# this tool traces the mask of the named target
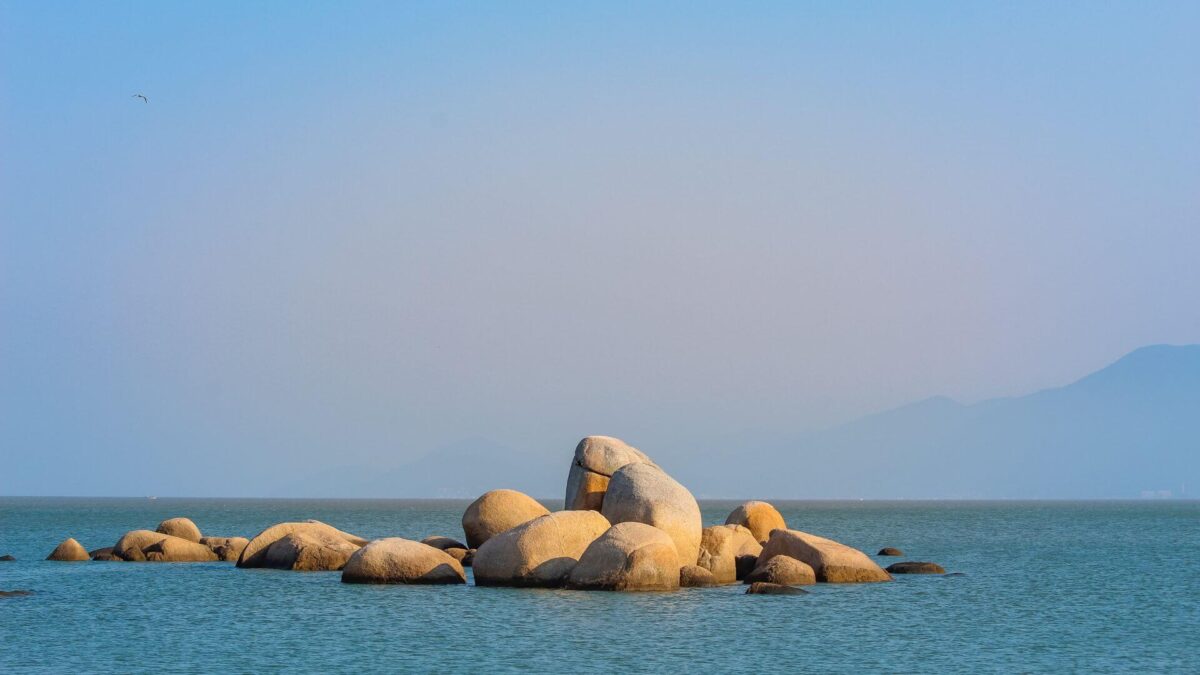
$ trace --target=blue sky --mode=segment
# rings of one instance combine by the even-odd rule
[[[0,448],[17,462],[0,479],[5,494],[250,494],[269,477],[345,464],[390,467],[461,439],[484,438],[524,451],[569,450],[582,434],[605,433],[631,438],[649,452],[704,453],[751,433],[818,427],[940,393],[969,401],[1063,384],[1147,343],[1200,343],[1200,124],[1200,7],[1193,3],[464,4],[334,3],[0,3]]]

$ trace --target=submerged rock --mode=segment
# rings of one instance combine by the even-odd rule
[[[698,503],[689,491],[655,465],[643,463],[626,464],[614,473],[607,490],[601,512],[612,523],[637,522],[652,526],[666,533],[675,543],[679,560],[683,564],[697,563],[702,533],[702,522]]]
[[[740,578],[737,571],[737,560],[739,556],[751,556],[755,558],[761,553],[762,547],[754,538],[750,530],[740,525],[718,525],[704,528],[702,532],[698,556],[696,564],[712,573],[717,583],[724,584],[734,583]]]
[[[68,538],[59,544],[48,556],[45,560],[52,561],[86,561],[90,559],[87,551],[78,541],[73,538]]]
[[[703,567],[696,565],[687,565],[680,568],[680,580],[679,585],[684,588],[703,587],[710,587],[719,585],[718,581],[711,571]]]
[[[773,583],[763,582],[757,582],[750,585],[746,590],[746,594],[792,595],[800,595],[809,593],[805,590],[800,588]]]
[[[492,537],[542,516],[548,515],[551,511],[531,497],[515,490],[507,489],[501,489],[487,492],[468,506],[462,518],[462,524],[467,540],[468,548],[479,548]]]
[[[812,584],[816,583],[816,576],[812,567],[805,563],[785,555],[775,555],[746,576],[745,583],[767,582],[784,585],[793,586]]]
[[[15,557],[9,554],[5,554],[5,555],[0,556],[0,562],[5,561],[15,561],[16,559]]]
[[[891,547],[884,547],[876,554],[877,556],[894,557],[899,557],[905,554],[899,549]]]
[[[426,544],[401,538],[386,538],[372,541],[352,554],[343,569],[341,580],[345,583],[398,584],[461,584],[466,582],[465,573],[460,563],[444,551]]]
[[[947,573],[942,576],[949,578],[958,577],[963,577],[967,575],[962,572],[950,572],[952,573]]]
[[[561,587],[587,548],[609,528],[609,522],[598,512],[587,510],[575,511],[561,511],[539,517],[492,537],[476,550],[472,562],[476,586]]]
[[[796,530],[784,530],[778,529],[773,531],[759,558],[759,567],[777,555],[786,555],[812,566],[818,582],[835,583],[849,583],[890,581],[892,577],[861,551],[832,540]]]
[[[616,438],[604,436],[588,436],[581,440],[576,448],[568,477],[564,507],[568,510],[601,510],[610,479],[617,470],[630,463],[641,463],[654,464],[643,452]]]
[[[156,532],[169,535],[190,541],[196,543],[200,543],[202,535],[199,529],[192,520],[184,517],[178,517],[162,521],[156,528]]]
[[[924,562],[910,561],[908,562],[898,562],[893,564],[886,568],[886,571],[892,574],[945,574],[946,572],[942,566],[932,562]]]
[[[254,537],[246,544],[237,560],[238,567],[265,567],[267,549],[276,542],[290,534],[296,533],[312,535],[314,541],[330,541],[337,539],[352,546],[356,549],[361,546],[355,542],[365,540],[318,521],[280,523],[267,528]]]
[[[615,524],[589,545],[570,573],[567,584],[568,588],[585,590],[640,591],[673,590],[679,588],[681,580],[681,565],[676,545],[669,535],[655,527],[639,522],[630,521]]]
[[[27,590],[16,590],[8,591],[0,590],[0,597],[17,597],[28,596],[33,595],[33,591]]]
[[[769,539],[771,531],[775,529],[787,529],[786,522],[777,509],[769,503],[764,501],[749,501],[740,505],[731,512],[725,522],[729,525],[741,525],[749,529],[757,541],[761,543],[765,542]]]

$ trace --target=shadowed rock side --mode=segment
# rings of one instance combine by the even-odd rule
[[[190,541],[196,543],[200,543],[202,535],[199,529],[192,520],[182,517],[178,517],[162,521],[156,528],[156,532],[169,535]]]
[[[447,537],[434,535],[434,536],[427,537],[419,542],[431,546],[440,550],[455,549],[468,549],[468,546],[454,539]]]
[[[334,534],[324,531],[297,531],[288,534],[268,546],[263,557],[263,567],[297,571],[334,571],[342,569],[352,554],[359,550],[359,547]]]
[[[587,436],[576,447],[567,482],[564,510],[602,510],[604,497],[612,475],[623,466],[632,463],[654,464],[644,453],[616,438],[604,436]]]
[[[929,562],[907,561],[895,563],[886,568],[886,571],[892,574],[946,574],[945,568],[935,563]]]
[[[570,573],[567,584],[569,588],[584,590],[640,591],[658,591],[679,589],[681,576],[681,565],[675,542],[663,531],[640,522],[623,522],[614,525],[588,547]]]
[[[134,530],[123,535],[113,547],[112,555],[121,560],[129,562],[217,562],[218,558],[209,548],[198,543],[177,537],[147,530]]]
[[[492,537],[539,517],[550,513],[546,507],[524,493],[509,489],[500,489],[487,492],[467,507],[462,519],[462,524],[467,540],[468,548],[479,548]]]
[[[87,551],[78,541],[73,538],[68,538],[59,544],[48,556],[45,560],[52,561],[86,561],[90,559]]]
[[[113,554],[114,547],[103,547],[105,548],[96,549],[88,552],[89,557],[93,561],[120,561],[122,560]]]
[[[217,555],[220,560],[227,562],[236,562],[245,548],[248,544],[249,540],[243,537],[202,537],[199,542],[207,547]]]
[[[702,532],[702,521],[698,503],[689,491],[655,465],[635,462],[618,469],[610,481],[601,512],[611,523],[638,522],[656,527],[666,533],[676,544],[679,560],[687,565],[697,562]]]
[[[758,560],[760,567],[776,555],[786,555],[812,566],[818,582],[835,583],[849,583],[890,581],[892,577],[864,553],[835,541],[795,530],[774,530]]]
[[[769,539],[771,531],[775,529],[787,529],[786,524],[782,516],[776,508],[768,502],[760,501],[749,501],[740,505],[730,513],[725,522],[729,524],[741,525],[749,529],[758,542],[763,543]]]
[[[689,588],[710,587],[720,585],[712,572],[705,568],[697,565],[685,565],[680,570],[680,587],[685,588]]]
[[[327,541],[338,539],[357,548],[355,541],[366,541],[343,532],[327,524],[317,521],[291,522],[277,524],[269,527],[251,539],[246,545],[237,561],[238,567],[265,567],[267,549],[277,541],[293,533],[310,534],[314,537],[313,541]]]
[[[899,549],[891,547],[884,547],[875,555],[880,556],[884,556],[899,557],[905,554]]]
[[[474,553],[473,564],[475,586],[561,587],[587,547],[609,529],[609,523],[601,514],[594,511],[577,511],[561,511],[540,517],[492,537]]]
[[[746,594],[779,595],[801,595],[809,593],[803,589],[785,585],[766,582],[757,582],[750,585],[746,590]]]
[[[341,580],[345,583],[401,584],[461,584],[466,582],[465,573],[460,563],[445,552],[426,544],[401,538],[386,538],[372,541],[351,555],[343,570]]]
[[[815,584],[817,580],[814,569],[807,564],[789,556],[783,555],[775,555],[751,572],[745,579],[746,583],[766,582],[770,583],[793,586]]]
[[[751,556],[756,560],[762,549],[749,530],[741,525],[718,525],[705,528],[702,533],[697,565],[710,571],[718,584],[731,584],[740,579],[737,569],[737,560],[739,556]]]

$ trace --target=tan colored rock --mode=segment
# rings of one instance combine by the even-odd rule
[[[52,561],[86,561],[90,559],[87,551],[78,541],[73,538],[68,538],[59,544],[49,555],[45,560]]]
[[[869,557],[861,551],[832,540],[796,530],[777,529],[772,534],[759,557],[759,567],[777,555],[787,555],[813,567],[817,581],[831,583],[850,583],[891,581],[891,576],[881,568]]]
[[[745,583],[765,582],[792,586],[816,584],[816,576],[812,567],[805,563],[786,555],[775,555],[751,572],[745,579]]]
[[[340,537],[326,531],[316,530],[290,532],[266,548],[262,566],[267,568],[297,571],[334,571],[342,569],[352,554],[361,548]]]
[[[617,470],[610,481],[601,512],[611,523],[638,522],[656,527],[669,535],[676,544],[679,558],[682,563],[693,564],[697,562],[702,534],[702,522],[698,503],[689,491],[655,465],[644,463],[631,463]]]
[[[248,544],[249,540],[243,537],[202,537],[200,543],[206,546],[216,554],[220,560],[227,562],[236,562],[239,558],[242,552]]]
[[[809,594],[806,590],[799,588],[785,585],[766,582],[757,582],[750,585],[746,590],[746,594],[781,595],[798,595]]]
[[[726,520],[726,524],[742,525],[748,528],[758,542],[765,543],[770,537],[771,531],[775,529],[787,529],[786,524],[782,516],[776,508],[768,502],[760,501],[749,501],[740,505],[730,513]]]
[[[615,524],[589,546],[571,571],[567,584],[568,588],[584,590],[648,591],[673,590],[679,588],[682,567],[675,542],[667,533],[655,527],[639,522],[629,521]]]
[[[884,547],[876,554],[877,556],[894,557],[900,557],[904,555],[904,553],[900,549],[892,547]]]
[[[468,549],[468,546],[457,540],[448,537],[440,536],[431,536],[421,540],[421,543],[431,546],[440,550],[457,549]]]
[[[886,568],[887,572],[893,574],[945,574],[946,572],[944,568],[936,563],[930,562],[907,561],[895,563]]]
[[[705,528],[702,532],[697,564],[711,572],[719,585],[733,583],[739,579],[737,572],[737,556],[752,555],[756,558],[761,553],[762,547],[747,528],[739,525],[718,525]]]
[[[562,511],[542,516],[488,539],[475,553],[472,562],[476,586],[558,587],[563,585],[568,575],[588,546],[609,529],[609,522],[598,512],[585,510],[575,511]]]
[[[492,537],[551,512],[531,497],[515,490],[505,489],[497,489],[486,493],[473,502],[464,512],[462,523],[467,540],[468,548],[479,548]]]
[[[684,588],[705,587],[711,587],[719,584],[712,572],[705,568],[697,565],[685,565],[680,570],[680,587]]]
[[[156,532],[173,536],[193,542],[200,543],[201,537],[201,533],[199,529],[192,520],[184,517],[177,517],[160,522],[156,529]]]
[[[336,537],[357,547],[356,541],[365,541],[322,522],[316,521],[290,522],[277,524],[267,528],[254,537],[247,543],[237,561],[238,567],[265,567],[266,549],[275,542],[292,533],[304,533],[316,536]]]
[[[460,584],[466,581],[465,573],[460,563],[444,551],[422,543],[400,538],[386,538],[372,541],[353,553],[343,569],[341,580],[346,583],[405,584]]]
[[[185,539],[147,530],[134,530],[123,535],[113,547],[112,555],[121,560],[133,562],[204,562],[217,560],[216,555],[205,546]]]
[[[332,529],[341,537],[347,541],[359,547],[364,546],[368,541],[367,539],[341,530],[321,521],[313,519],[309,519],[304,522],[315,524],[323,525]]]
[[[88,552],[89,557],[93,561],[120,561],[120,559],[113,554],[114,547],[103,547],[105,548],[96,549]]]
[[[449,548],[445,549],[437,549],[442,550],[461,564],[466,566],[464,562],[471,554],[471,550],[462,548]]]
[[[564,508],[570,510],[601,510],[605,493],[612,475],[625,464],[636,463],[654,464],[644,453],[616,438],[605,436],[588,436],[580,441],[576,448],[568,477]]]

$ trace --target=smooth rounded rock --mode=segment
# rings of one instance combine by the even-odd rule
[[[90,559],[87,551],[78,541],[73,538],[68,538],[59,544],[48,556],[45,560],[52,561],[86,561]]]
[[[192,520],[184,517],[178,517],[165,520],[159,523],[155,531],[159,533],[165,534],[187,540],[196,543],[200,543],[202,536],[199,529]]]
[[[886,571],[892,574],[946,574],[945,568],[935,563],[931,562],[908,561],[895,563],[886,568]]]
[[[698,503],[687,489],[656,466],[643,463],[632,463],[618,469],[610,481],[601,512],[612,523],[639,522],[662,530],[675,542],[679,559],[683,564],[695,564],[698,560],[702,531],[702,521]]]
[[[462,518],[462,524],[467,540],[467,548],[479,548],[492,537],[513,528],[550,513],[546,507],[524,493],[509,489],[498,489],[486,493],[469,505]]]
[[[816,576],[812,567],[805,563],[785,555],[777,555],[772,557],[745,577],[745,583],[765,582],[793,586],[816,584]]]
[[[239,558],[242,552],[248,544],[249,540],[243,537],[202,537],[200,543],[210,549],[221,560],[227,562],[236,562]]]
[[[766,501],[747,501],[736,508],[730,513],[725,522],[731,525],[741,525],[749,529],[757,541],[761,543],[765,542],[769,539],[771,531],[775,529],[786,529],[786,524],[783,517],[775,507]]]
[[[884,547],[876,554],[877,556],[892,557],[899,557],[905,554],[899,549],[891,547]]]
[[[353,553],[361,548],[340,537],[324,531],[296,531],[288,534],[272,543],[265,550],[262,567],[298,571],[334,571],[341,570]]]
[[[218,556],[209,548],[196,542],[169,535],[143,549],[146,562],[213,562],[219,560]]]
[[[460,563],[444,551],[426,544],[401,538],[386,538],[372,541],[352,554],[343,569],[341,581],[347,583],[396,584],[461,584],[466,582],[465,573]]]
[[[439,536],[431,536],[421,540],[421,543],[431,546],[440,550],[457,549],[469,549],[467,545],[459,541],[449,537]]]
[[[570,510],[601,510],[605,494],[612,475],[620,468],[631,463],[641,463],[654,464],[643,452],[619,439],[606,436],[588,436],[581,440],[576,448],[568,476],[564,508]]]
[[[571,572],[567,584],[568,588],[584,590],[638,591],[665,591],[679,588],[682,567],[675,543],[668,534],[657,528],[640,522],[629,521],[615,524],[588,546]]]
[[[765,582],[757,582],[750,585],[746,590],[746,594],[781,595],[801,595],[809,593],[803,589],[785,585]]]
[[[475,586],[561,587],[586,549],[609,528],[609,522],[598,512],[587,510],[576,511],[561,511],[539,517],[492,537],[475,551],[472,562]]]
[[[814,570],[817,581],[829,583],[854,583],[891,581],[891,576],[881,568],[869,557],[861,551],[832,540],[796,530],[775,529],[758,559],[759,567],[777,555],[786,555],[809,565]]]
[[[680,568],[680,587],[685,588],[710,587],[720,585],[713,573],[706,568],[696,565],[687,565]]]
[[[703,529],[698,556],[696,564],[710,571],[719,584],[728,584],[736,582],[739,578],[737,571],[737,560],[739,556],[753,556],[756,560],[763,547],[754,539],[751,531],[740,525],[715,525]]]
[[[318,521],[280,523],[267,528],[254,537],[246,544],[237,560],[238,567],[265,567],[266,549],[279,540],[292,533],[312,534],[322,540],[329,538],[337,538],[358,548],[356,541],[366,541]]]

